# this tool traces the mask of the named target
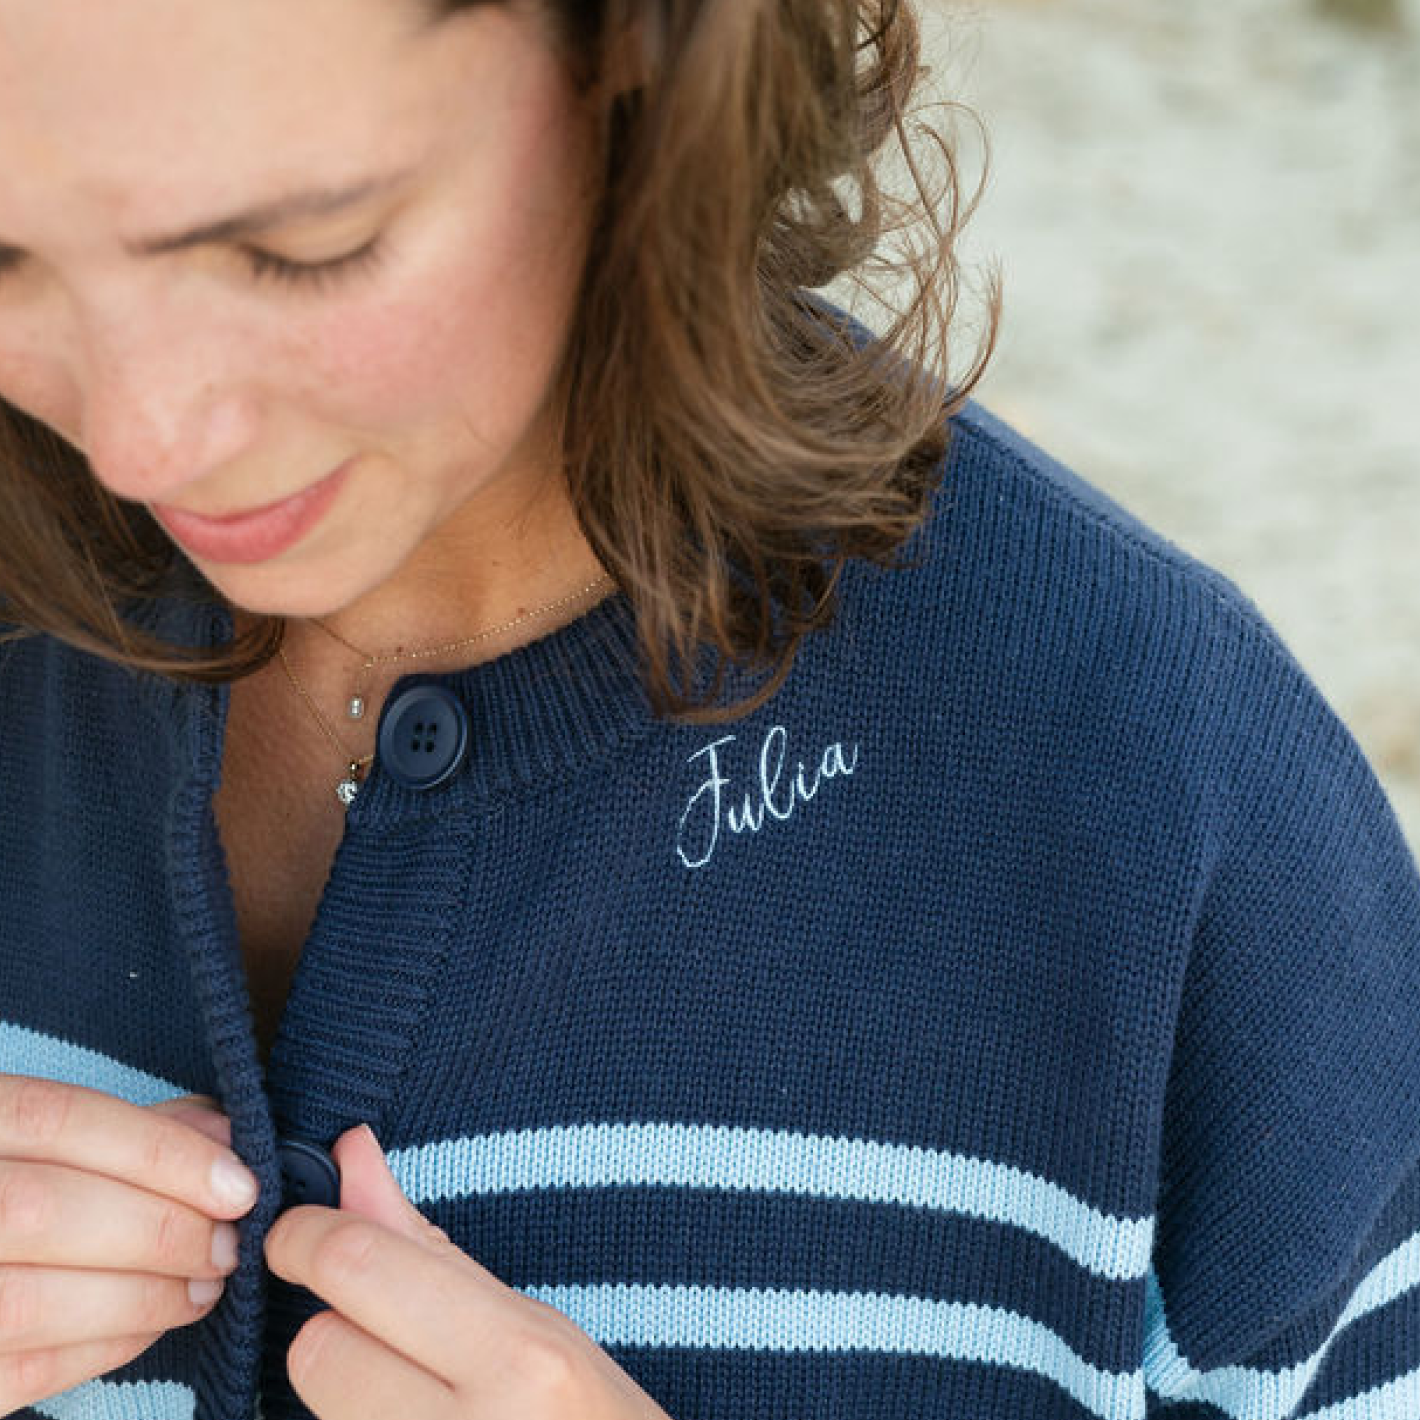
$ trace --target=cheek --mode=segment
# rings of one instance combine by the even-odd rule
[[[561,244],[512,228],[471,241],[448,243],[448,251],[408,275],[392,272],[387,279],[400,285],[398,295],[375,301],[351,303],[291,352],[309,403],[324,419],[378,436],[417,440],[457,428],[481,446],[507,447],[537,413],[555,371],[572,314],[578,275],[577,254]]]
[[[76,440],[80,420],[81,396],[66,362],[45,353],[45,346],[37,339],[28,342],[17,337],[12,341],[0,336],[0,399],[49,427],[71,442]]]

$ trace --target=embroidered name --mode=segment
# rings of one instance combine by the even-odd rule
[[[783,726],[775,726],[766,733],[758,755],[757,776],[742,792],[727,772],[722,751],[738,739],[728,734],[692,754],[687,762],[704,776],[687,803],[678,825],[675,851],[688,870],[708,865],[718,847],[722,832],[758,834],[770,821],[788,822],[800,806],[812,800],[827,781],[853,775],[859,766],[859,745],[848,748],[837,742],[828,745],[810,768],[800,759],[791,772],[787,770],[788,732]]]

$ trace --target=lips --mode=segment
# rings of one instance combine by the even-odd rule
[[[316,525],[337,497],[354,462],[352,458],[319,482],[285,499],[226,517],[209,517],[154,504],[151,511],[173,539],[195,555],[218,563],[249,564],[269,560],[289,549]]]
[[[310,491],[310,486],[269,503],[234,513],[219,515],[201,514],[187,510],[172,508],[162,505],[154,505],[156,511],[168,516],[175,513],[181,518],[207,526],[232,527],[252,519],[268,514]]]

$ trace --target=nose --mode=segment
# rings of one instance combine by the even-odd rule
[[[183,503],[183,489],[203,483],[214,471],[239,458],[256,441],[257,409],[253,393],[241,378],[232,357],[232,342],[191,316],[182,323],[150,311],[140,317],[88,329],[83,362],[81,446],[97,479],[118,497],[144,503]]]

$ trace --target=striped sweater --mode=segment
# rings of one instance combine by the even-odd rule
[[[630,611],[619,596],[526,648],[454,674],[404,677],[382,707],[381,756],[351,810],[266,1072],[258,1062],[212,795],[219,778],[228,694],[116,668],[43,636],[0,648],[0,1070],[77,1081],[142,1103],[197,1091],[219,1098],[264,1195],[242,1227],[241,1263],[216,1311],[122,1369],[26,1412],[69,1420],[279,1420],[304,1414],[284,1378],[284,1348],[316,1303],[263,1270],[262,1239],[283,1204],[278,1147],[371,1123],[408,1197],[503,1280],[566,1311],[677,1420],[1133,1420],[1154,1416],[1413,1420],[1420,1415],[1420,885],[1391,811],[1353,742],[1253,608],[1224,579],[1189,560],[973,403],[955,420],[940,493],[901,570],[850,566],[837,624],[809,640],[784,688],[763,708],[719,726],[677,724],[651,714],[638,680]],[[401,695],[438,686],[468,731],[458,768],[432,788],[391,767],[383,725]],[[144,613],[171,639],[218,644],[233,633],[222,606],[175,592]]]

